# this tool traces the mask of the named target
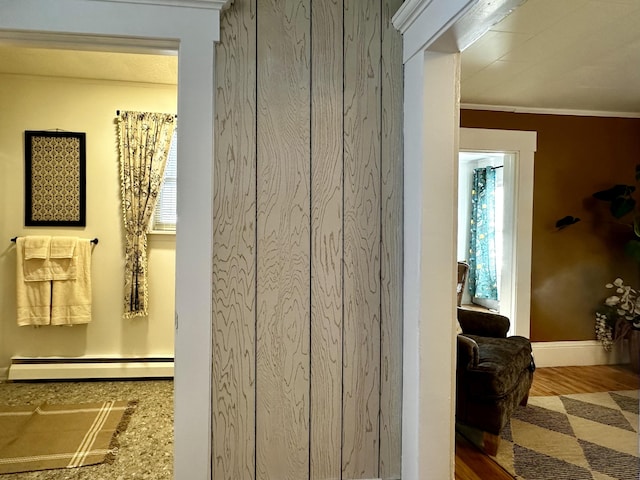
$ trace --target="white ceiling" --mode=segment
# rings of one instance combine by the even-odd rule
[[[551,109],[640,114],[640,0],[529,0],[492,28],[479,40],[462,53],[462,71],[461,100],[463,104],[514,107],[525,109]]]
[[[0,73],[10,74],[33,75],[136,82],[177,85],[177,56],[125,53],[119,53],[36,48],[0,44]]]

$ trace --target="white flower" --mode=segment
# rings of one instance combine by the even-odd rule
[[[605,304],[608,306],[613,306],[617,305],[620,301],[620,297],[616,296],[610,296],[605,300]]]
[[[618,325],[620,321],[629,322],[635,328],[640,329],[640,291],[624,284],[622,278],[616,278],[613,282],[605,285],[606,288],[615,289],[616,295],[612,295],[605,299],[604,303],[609,308],[601,313],[596,311],[596,320],[595,324],[596,338],[601,341],[603,346],[606,351],[610,351],[615,339],[615,341],[619,340],[626,328],[622,328],[619,333],[614,325]]]

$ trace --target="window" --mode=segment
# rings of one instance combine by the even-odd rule
[[[176,210],[177,188],[177,129],[173,135],[164,174],[164,178],[151,224],[150,232],[175,232],[177,215]]]

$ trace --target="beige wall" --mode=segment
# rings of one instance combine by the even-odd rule
[[[537,151],[535,155],[532,262],[531,339],[535,341],[594,340],[594,311],[607,294],[604,285],[620,275],[632,285],[638,286],[638,264],[622,253],[622,246],[629,236],[629,231],[615,226],[605,208],[591,197],[592,193],[618,183],[634,184],[635,164],[640,163],[640,119],[591,117],[559,115],[520,114],[471,110],[462,110],[461,115],[461,126],[466,127],[537,131]],[[556,230],[555,222],[566,215],[572,215],[583,219],[580,223],[561,231]]]
[[[217,92],[214,220],[213,477],[232,480],[260,479],[399,478],[401,458],[402,208],[402,84],[401,37],[389,22],[400,0],[237,0],[221,17],[221,38],[216,57]]]
[[[174,316],[175,236],[149,236],[150,318],[127,320],[122,319],[123,261],[123,248],[115,115],[116,109],[169,112],[176,112],[176,86],[34,76],[0,75],[0,238],[6,244],[0,251],[0,369],[8,367],[12,355],[33,356],[158,356],[173,355]],[[15,245],[9,242],[10,238],[29,234],[75,235],[88,238],[98,237],[100,242],[93,250],[92,260],[93,302],[93,321],[86,326],[33,328],[17,327],[15,316]],[[86,133],[87,183],[86,228],[24,227],[24,131],[58,129]]]

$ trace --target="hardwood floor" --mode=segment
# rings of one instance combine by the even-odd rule
[[[562,367],[540,368],[536,370],[530,395],[537,396],[561,395],[572,393],[584,393],[636,389],[640,387],[640,376],[634,372],[626,365],[601,365],[585,367]]]
[[[535,373],[530,395],[535,396],[563,395],[563,394],[636,389],[640,388],[640,376],[625,365],[604,365],[602,366],[538,368]],[[513,480],[512,476],[507,473],[497,464],[481,452],[460,435],[456,436],[455,480]]]

